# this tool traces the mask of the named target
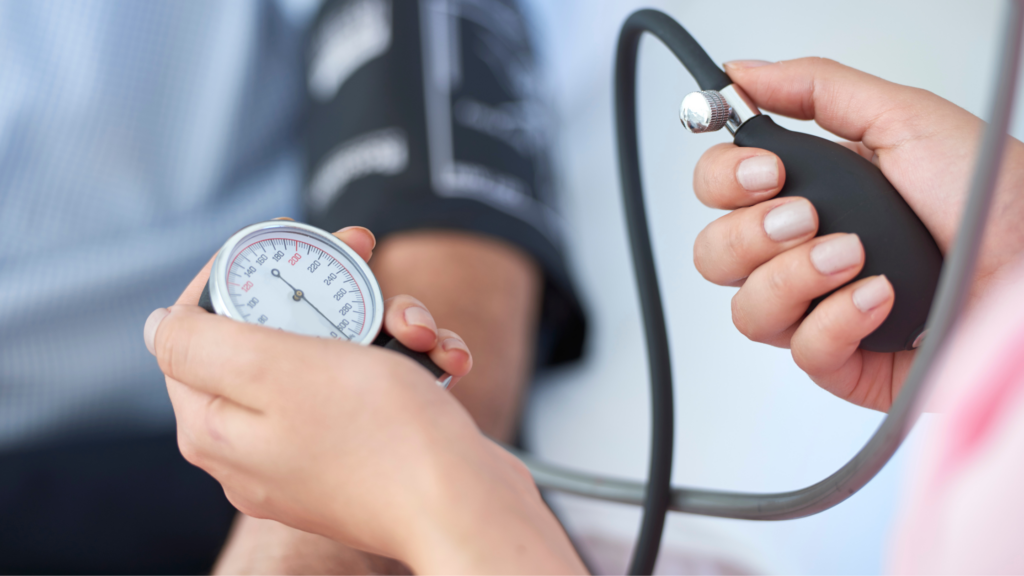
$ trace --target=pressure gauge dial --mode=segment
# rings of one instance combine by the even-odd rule
[[[310,336],[350,341],[363,345],[375,343],[406,354],[421,363],[438,378],[438,383],[446,387],[452,378],[429,360],[427,355],[409,350],[387,335],[380,335],[383,319],[383,300],[380,288],[368,265],[357,253],[333,235],[312,226],[290,221],[276,220],[250,225],[231,236],[215,257],[207,287],[199,304],[211,312],[237,320]]]

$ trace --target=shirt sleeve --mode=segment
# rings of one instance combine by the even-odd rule
[[[580,357],[585,333],[585,318],[568,272],[551,174],[549,122],[541,93],[528,27],[517,5],[507,0],[335,0],[324,4],[310,32],[306,65],[308,107],[302,131],[308,176],[304,199],[310,222],[328,230],[356,224],[368,227],[380,238],[398,232],[419,229],[459,230],[502,239],[531,255],[544,271],[545,281],[537,365],[551,365]]]

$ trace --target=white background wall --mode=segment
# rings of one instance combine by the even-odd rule
[[[987,113],[1004,6],[1000,3],[936,1],[786,2],[551,2],[536,0],[532,6],[558,112],[561,183],[573,264],[591,319],[587,358],[581,364],[542,376],[529,405],[526,438],[539,456],[577,468],[638,479],[646,473],[649,437],[647,371],[639,312],[620,201],[614,141],[611,86],[614,48],[619,26],[636,7],[658,7],[678,19],[718,62],[749,58],[777,60],[813,55],[829,57],[893,81],[928,89],[981,116]],[[781,491],[806,486],[833,472],[861,447],[882,419],[880,414],[844,403],[817,388],[793,364],[788,352],[748,342],[732,326],[728,305],[734,289],[712,286],[699,276],[692,265],[692,245],[698,230],[721,214],[697,203],[690,187],[694,165],[703,151],[729,134],[691,135],[682,130],[677,118],[679,100],[697,85],[655,39],[642,42],[639,72],[641,155],[656,256],[668,315],[676,381],[675,484],[749,491]],[[838,507],[814,517],[786,522],[758,523],[671,514],[665,539],[668,549],[727,554],[756,569],[784,573],[877,573],[883,570],[885,551],[911,444],[862,492]],[[631,539],[638,527],[639,509],[555,495],[554,501],[574,533],[608,533]],[[815,124],[783,120],[783,126],[826,136]]]

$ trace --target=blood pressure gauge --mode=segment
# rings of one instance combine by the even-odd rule
[[[211,312],[237,320],[304,335],[348,341],[363,345],[376,344],[402,353],[414,359],[433,373],[439,385],[446,388],[452,378],[433,363],[427,354],[411,351],[389,335],[381,333],[383,318],[383,300],[381,290],[369,267],[357,253],[330,233],[308,225],[290,221],[276,220],[249,225],[231,236],[215,257],[207,286],[199,305]]]

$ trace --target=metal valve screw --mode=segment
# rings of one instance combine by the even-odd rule
[[[713,89],[689,93],[683,98],[680,108],[680,120],[683,126],[691,133],[700,133],[717,131],[725,126],[731,111],[730,107],[723,95]]]

